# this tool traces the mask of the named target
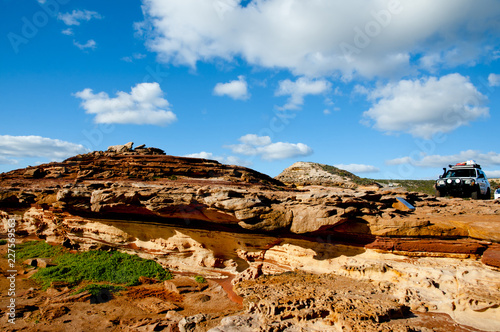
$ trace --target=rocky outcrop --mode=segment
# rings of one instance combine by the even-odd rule
[[[62,186],[66,184],[84,181],[114,181],[118,180],[143,181],[152,181],[186,179],[208,179],[234,183],[249,183],[266,185],[283,186],[282,183],[266,175],[245,167],[224,165],[214,160],[169,156],[159,149],[155,148],[138,147],[132,150],[131,147],[133,143],[109,147],[107,152],[97,151],[69,158],[62,162],[54,162],[0,174],[0,184],[2,188],[11,187],[13,183],[23,188],[46,188],[50,186]],[[37,179],[32,183],[31,179]],[[21,181],[26,178],[30,180]]]
[[[134,144],[133,142],[129,142],[129,143],[123,145],[119,145],[109,146],[107,150],[109,152],[119,153],[123,153],[132,151],[133,144]]]
[[[131,143],[122,147],[109,149],[125,152],[95,152],[70,158],[60,163],[52,163],[38,166],[40,175],[26,179],[24,174],[33,168],[0,174],[0,204],[6,211],[28,209],[34,204],[56,219],[66,218],[62,212],[81,217],[147,220],[178,224],[192,222],[203,227],[222,225],[258,232],[279,232],[283,234],[324,235],[364,244],[371,243],[373,249],[415,254],[429,252],[455,253],[480,257],[490,245],[488,241],[500,243],[497,223],[500,206],[497,201],[467,201],[460,199],[436,198],[425,194],[396,191],[367,190],[317,186],[310,186],[299,189],[287,188],[279,181],[245,167],[223,165],[212,160],[168,156],[156,153],[140,154],[135,151],[149,148],[139,147],[133,150]],[[400,208],[402,202],[411,204],[412,209]],[[486,241],[478,245],[477,240]]]
[[[349,172],[330,165],[308,162],[296,162],[275,177],[278,180],[289,185],[304,186],[316,185],[323,186],[329,186],[347,188],[356,188],[360,186],[369,187],[372,189],[379,189],[381,186],[371,180],[361,178]]]
[[[281,303],[278,295],[269,294],[252,302],[244,319],[251,326],[260,326],[273,316],[284,322],[279,328],[285,328],[290,321],[308,324],[322,321],[320,330],[341,324],[352,326],[376,321],[407,306],[412,312],[435,311],[447,313],[458,321],[486,330],[498,323],[499,295],[498,219],[500,204],[496,201],[481,201],[439,198],[420,193],[361,188],[333,181],[326,187],[305,181],[289,188],[279,180],[244,167],[224,165],[212,160],[168,156],[158,149],[128,144],[105,152],[99,151],[73,157],[63,161],[0,174],[0,216],[5,234],[8,219],[17,219],[16,233],[35,236],[79,250],[113,248],[155,259],[172,270],[200,274],[217,278],[231,276],[236,284],[262,276],[296,270],[331,274],[356,280],[375,282],[377,289],[384,290],[399,299],[395,305],[383,305],[387,310],[359,302],[343,293],[340,300],[320,287],[317,293],[326,301],[306,302],[311,311],[303,310],[301,302],[288,296],[289,304]],[[374,314],[369,317],[335,315],[335,302],[341,307],[350,306],[344,300]],[[161,309],[165,305],[157,302],[144,305]],[[228,327],[239,323],[239,319],[226,321]],[[241,291],[248,301],[250,295]]]

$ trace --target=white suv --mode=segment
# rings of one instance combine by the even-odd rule
[[[436,196],[441,197],[449,195],[453,196],[470,197],[473,199],[477,199],[481,198],[486,199],[490,199],[491,195],[490,186],[486,176],[479,165],[473,161],[467,161],[467,162],[454,165],[449,165],[449,170],[443,167],[444,172],[436,182]]]

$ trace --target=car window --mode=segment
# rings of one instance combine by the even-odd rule
[[[473,169],[460,169],[458,170],[448,170],[445,177],[447,178],[454,177],[475,177],[476,175],[475,170]]]

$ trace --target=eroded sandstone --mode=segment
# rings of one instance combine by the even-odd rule
[[[380,325],[389,313],[408,309],[414,312],[439,312],[448,314],[460,323],[491,332],[500,322],[499,207],[498,202],[437,198],[425,194],[386,190],[313,185],[300,188],[287,187],[281,182],[247,168],[223,165],[209,160],[168,156],[154,148],[136,147],[129,144],[103,152],[96,152],[71,158],[63,162],[37,166],[0,175],[0,215],[4,234],[8,219],[15,218],[18,235],[31,235],[78,250],[99,249],[116,249],[153,259],[174,271],[194,273],[222,280],[230,276],[249,304],[245,316],[226,320],[219,329],[246,321],[247,326],[261,326],[274,315],[286,324],[337,329],[343,324],[370,329]],[[371,282],[377,293],[388,295],[391,299],[379,308],[373,301],[361,302],[342,293],[339,299],[319,286],[318,291],[331,302],[308,302],[297,293],[288,305],[278,300],[287,290],[266,294],[267,302],[260,298],[250,301],[251,297],[244,289],[258,277],[295,270],[328,275],[332,278],[349,278],[354,286],[356,282]],[[148,300],[144,307],[167,308],[168,304]],[[350,304],[363,309],[352,317],[345,313]],[[416,208],[407,210],[397,203],[403,199]],[[258,291],[266,295],[264,286]]]

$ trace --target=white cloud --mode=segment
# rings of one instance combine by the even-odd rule
[[[81,44],[78,42],[74,40],[73,43],[76,46],[81,50],[85,50],[90,48],[90,49],[94,50],[96,47],[96,43],[93,39],[89,39],[85,44]]]
[[[70,28],[68,28],[61,31],[61,33],[65,35],[74,35],[74,33],[72,29]]]
[[[218,160],[214,157],[213,153],[209,152],[202,151],[202,152],[190,154],[185,155],[184,157],[197,158],[205,159]]]
[[[239,141],[243,143],[244,144],[256,146],[263,146],[268,145],[272,143],[271,138],[268,136],[259,136],[255,134],[248,134],[241,137],[240,137]]]
[[[439,78],[433,77],[416,80],[403,80],[395,84],[391,82],[385,86],[379,87],[368,93],[368,99],[374,102],[373,106],[367,111],[363,113],[365,120],[377,130],[388,132],[407,132],[414,136],[428,139],[438,132],[449,132],[481,117],[489,116],[489,109],[481,106],[486,102],[487,98],[478,91],[468,78],[457,74],[450,74]]]
[[[375,173],[380,171],[380,169],[376,167],[371,165],[359,164],[338,164],[334,166],[340,169],[346,170],[353,173]]]
[[[83,10],[74,10],[70,13],[59,13],[58,15],[58,19],[63,21],[66,25],[70,26],[75,25],[80,25],[81,20],[82,21],[89,21],[92,19],[101,19],[102,17],[100,14],[94,11]]]
[[[127,62],[133,62],[134,60],[138,60],[142,59],[146,57],[146,55],[141,53],[135,53],[131,56],[126,56],[120,59]]]
[[[10,159],[0,155],[0,165],[11,165],[18,164],[18,161],[16,160]]]
[[[275,94],[277,96],[289,95],[290,97],[287,103],[280,109],[299,109],[303,105],[304,101],[304,97],[307,95],[316,95],[324,93],[331,89],[331,83],[323,79],[314,80],[304,77],[300,77],[294,83],[288,79],[279,82],[279,86]]]
[[[247,161],[234,156],[219,156],[212,154],[214,153],[208,152],[202,151],[202,152],[185,155],[185,157],[198,158],[206,159],[215,160],[221,163],[226,164],[245,166],[249,166],[251,163]]]
[[[312,154],[313,150],[308,146],[302,143],[295,143],[297,144],[281,142],[272,143],[270,136],[259,136],[252,134],[248,134],[239,138],[240,144],[230,145],[226,147],[231,149],[233,153],[251,156],[260,156],[262,159],[270,161],[285,159],[300,156],[307,156]]]
[[[428,155],[422,154],[419,158],[407,156],[389,160],[385,163],[391,165],[410,164],[418,167],[441,168],[451,164],[455,164],[460,162],[464,162],[468,160],[474,160],[483,167],[500,166],[500,153],[492,152],[485,153],[475,150],[467,150],[453,155]]]
[[[383,1],[377,0],[355,0],[342,2],[327,0],[304,1],[294,0],[254,0],[248,3],[235,0],[142,0],[146,21],[136,26],[146,32],[148,48],[158,53],[160,61],[195,66],[198,61],[210,61],[217,58],[230,61],[239,56],[250,64],[268,68],[288,69],[296,75],[321,76],[335,74],[350,78],[356,74],[366,77],[404,75],[414,70],[413,65],[425,68],[441,62],[450,66],[472,63],[482,57],[491,57],[491,49],[499,47],[497,20],[500,15],[500,2],[493,0],[476,1],[460,0]],[[425,60],[420,64],[411,64],[414,54]]]
[[[176,121],[176,115],[168,109],[170,106],[169,102],[163,97],[164,94],[158,83],[140,83],[132,87],[130,93],[121,91],[117,92],[115,98],[110,98],[108,94],[104,92],[94,94],[92,90],[88,88],[74,94],[75,97],[82,99],[81,107],[85,109],[87,114],[95,114],[94,122],[98,123],[139,124],[166,125]]]
[[[435,53],[431,54],[429,54],[425,55],[420,58],[420,66],[424,69],[428,70],[430,72],[434,72],[436,71],[438,66],[442,64],[442,59],[440,55]]]
[[[493,87],[500,86],[500,75],[498,74],[491,73],[488,77],[488,81],[490,86]]]
[[[234,99],[247,100],[250,96],[248,90],[248,86],[244,76],[238,76],[238,80],[234,80],[227,83],[217,83],[214,88],[213,93],[218,96],[222,96],[226,95]]]
[[[68,142],[56,139],[52,139],[39,136],[20,136],[0,135],[0,164],[3,163],[14,164],[18,161],[6,158],[7,157],[21,158],[28,157],[41,157],[48,158],[52,160],[61,160],[74,155],[89,152],[83,145]]]

